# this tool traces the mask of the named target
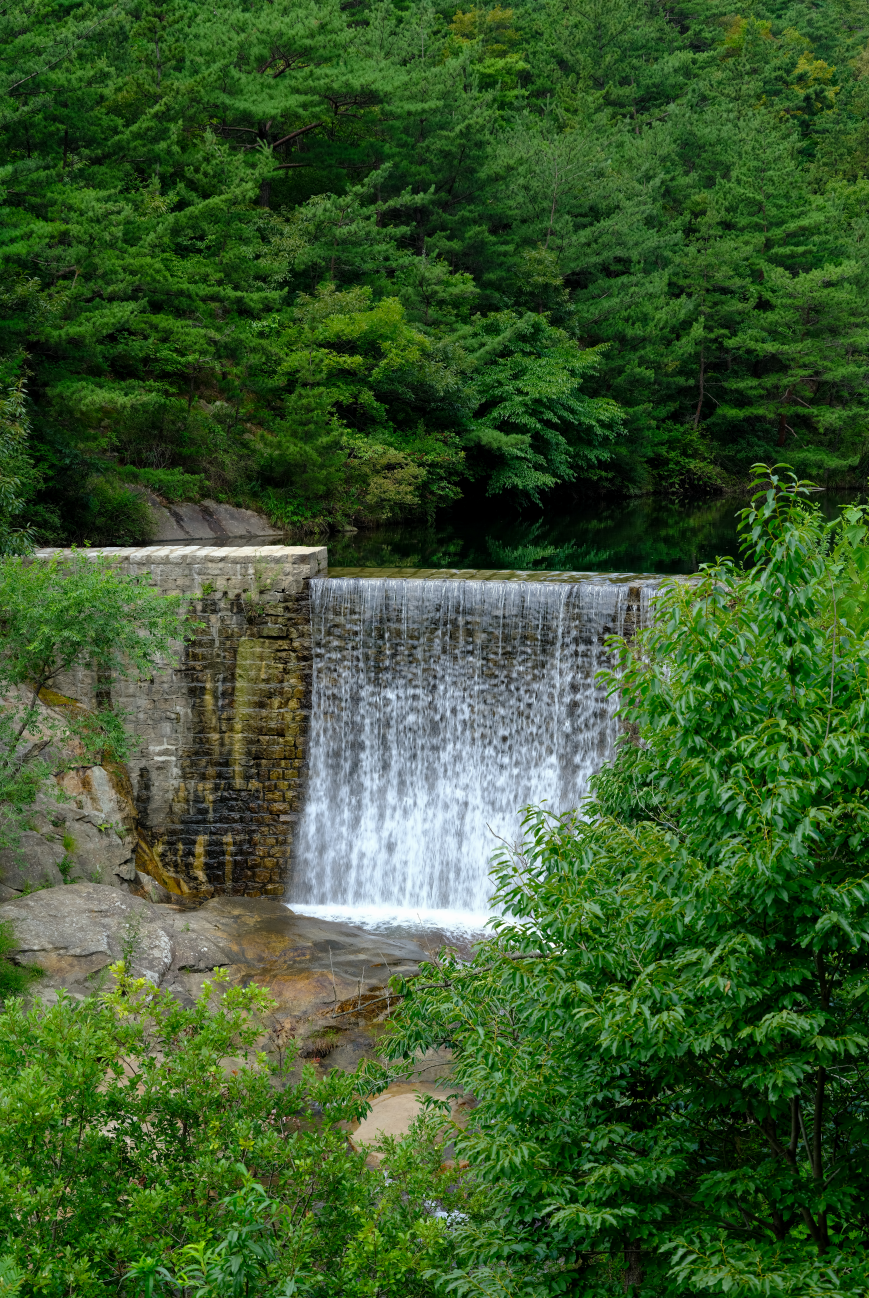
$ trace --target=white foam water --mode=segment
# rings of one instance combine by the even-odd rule
[[[477,913],[444,909],[424,910],[398,909],[387,906],[318,905],[292,902],[286,904],[296,913],[312,917],[362,928],[368,932],[394,935],[400,932],[423,934],[427,932],[468,937],[491,935],[490,914],[486,911]]]
[[[307,798],[298,826],[287,903],[296,910],[333,915],[405,915],[415,928],[422,913],[440,916],[432,928],[454,930],[460,913],[478,920],[488,914],[490,857],[502,839],[512,843],[519,831],[519,809],[540,802],[557,812],[577,806],[592,774],[613,753],[615,703],[594,675],[610,661],[603,641],[641,618],[636,585],[598,580],[568,583],[485,580],[324,578],[311,581],[314,662]]]

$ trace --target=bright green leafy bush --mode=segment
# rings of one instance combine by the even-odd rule
[[[654,622],[620,650],[622,671],[608,682],[621,696],[625,729],[615,762],[601,771],[581,815],[528,811],[522,847],[501,857],[494,873],[505,918],[468,968],[447,956],[408,992],[393,1049],[402,1054],[442,1042],[455,1050],[457,1079],[480,1098],[473,1125],[457,1145],[493,1190],[498,1208],[484,1228],[466,1228],[454,1294],[714,1295],[862,1298],[869,1283],[869,804],[869,629],[866,509],[848,507],[836,523],[826,526],[788,475],[763,469],[742,525],[749,569],[725,561],[705,569],[696,582],[672,581],[656,597]]]
[[[347,1142],[347,1123],[366,1111],[365,1092],[381,1077],[339,1073],[318,1081],[311,1064],[294,1073],[292,1044],[270,1059],[256,1049],[270,1025],[271,1000],[260,987],[233,988],[218,974],[192,1008],[183,1008],[166,993],[127,975],[122,964],[114,967],[115,988],[81,1003],[62,996],[52,1006],[8,1000],[0,1024],[0,1250],[27,1297],[45,1294],[190,1293],[226,1298],[237,1295],[304,1294],[316,1298],[422,1298],[435,1292],[425,1274],[450,1256],[450,1235],[443,1212],[469,1205],[457,1172],[438,1172],[441,1155],[423,1121],[415,1139],[385,1143],[383,1165],[372,1171]]]
[[[38,968],[24,966],[10,958],[17,948],[12,925],[9,921],[0,921],[0,1002],[25,991],[35,979],[39,977],[41,972]]]

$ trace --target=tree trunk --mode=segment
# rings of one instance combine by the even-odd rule
[[[778,447],[782,447],[785,445],[786,433],[786,412],[782,411],[779,417],[778,438],[777,443]]]
[[[629,1243],[624,1249],[624,1259],[626,1270],[623,1285],[625,1293],[628,1293],[643,1282],[644,1274],[641,1264],[641,1250]]]

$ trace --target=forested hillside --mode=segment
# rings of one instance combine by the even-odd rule
[[[618,492],[713,491],[743,478],[752,461],[786,459],[817,480],[862,482],[869,466],[867,284],[869,9],[855,0],[775,0],[737,12],[718,0],[559,0],[457,12],[452,4],[367,0],[35,0],[2,13],[2,372],[8,425],[0,444],[0,509],[44,539],[137,541],[147,533],[139,485],[173,500],[209,496],[262,506],[273,519],[300,528],[429,512],[471,489],[540,501],[560,482]]]

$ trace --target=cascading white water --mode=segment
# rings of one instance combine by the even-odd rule
[[[299,824],[288,904],[398,910],[485,912],[490,891],[488,865],[499,836],[512,840],[517,834],[519,808],[545,802],[554,811],[576,806],[591,775],[613,753],[615,704],[593,678],[609,659],[602,641],[634,616],[628,584],[603,580],[568,583],[485,580],[323,578],[311,581],[314,665],[307,800]]]

